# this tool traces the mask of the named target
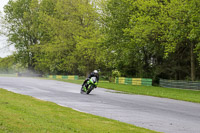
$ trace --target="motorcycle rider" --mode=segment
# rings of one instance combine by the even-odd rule
[[[99,75],[97,70],[95,70],[89,74],[88,78],[85,78],[87,79],[83,82],[82,86],[84,86],[87,82],[87,80],[88,82],[91,77],[96,77],[97,79],[97,83],[99,80]],[[87,85],[86,88],[88,87]]]

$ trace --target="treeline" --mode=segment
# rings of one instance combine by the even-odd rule
[[[0,74],[12,74],[20,72],[25,72],[26,70],[26,66],[22,66],[19,62],[18,64],[15,58],[12,54],[11,56],[6,56],[8,57],[2,58],[0,56]]]
[[[9,57],[1,58],[0,56],[0,74],[6,74],[15,73],[16,72],[15,69],[16,71],[14,58],[15,57],[11,56]]]
[[[16,61],[31,70],[38,72],[52,74],[75,74],[84,75],[95,69],[100,69],[103,75],[107,77],[114,75],[130,77],[151,78],[155,81],[160,78],[190,80],[198,80],[200,77],[200,69],[199,65],[200,59],[200,4],[199,0],[98,0],[10,0],[8,4],[4,7],[6,25],[8,32],[9,41],[15,45],[16,51],[14,55]]]

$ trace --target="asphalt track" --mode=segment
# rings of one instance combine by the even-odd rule
[[[80,85],[69,83],[52,80],[41,79],[33,78],[27,78],[5,77],[0,77],[0,88],[3,88],[13,92],[28,95],[40,99],[53,102],[63,106],[69,107],[79,111],[84,112],[117,120],[135,125],[141,127],[157,131],[169,133],[200,133],[200,104],[181,101],[162,98],[151,97],[149,96],[133,95],[116,93],[113,91],[101,88],[98,88],[92,91],[90,95],[86,95],[80,94]]]

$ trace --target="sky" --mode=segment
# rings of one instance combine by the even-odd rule
[[[7,41],[7,37],[2,35],[0,35],[0,57],[5,57],[9,55],[11,55],[14,50],[14,47],[12,46],[6,46],[8,45]],[[7,4],[9,0],[0,0],[0,12],[4,13],[3,12],[3,7]]]

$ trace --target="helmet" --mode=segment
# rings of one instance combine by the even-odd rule
[[[98,74],[98,71],[96,70],[92,71],[96,74]]]

